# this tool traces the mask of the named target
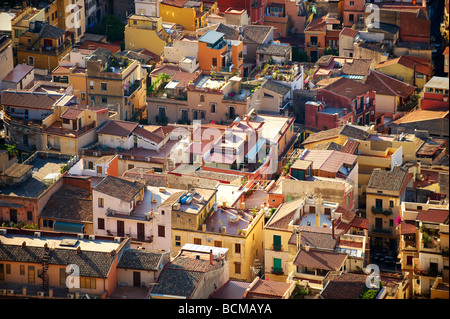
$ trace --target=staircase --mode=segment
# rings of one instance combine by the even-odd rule
[[[39,270],[38,277],[42,279],[43,281],[42,286],[45,292],[49,287],[49,277],[47,271],[48,271],[50,256],[50,249],[47,247],[45,247],[44,250],[45,252],[43,257],[42,258],[42,268]]]

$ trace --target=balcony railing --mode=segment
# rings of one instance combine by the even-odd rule
[[[272,274],[277,275],[284,275],[284,271],[280,268],[274,267],[272,267],[271,272]]]
[[[379,214],[383,215],[388,216],[392,215],[393,211],[392,213],[391,207],[385,210],[381,209],[383,208],[372,206],[372,213],[376,215],[380,215]]]
[[[137,80],[139,81],[135,81],[127,90],[124,90],[124,97],[127,98],[131,97],[137,90],[141,88],[142,82],[142,80]]]
[[[383,228],[373,227],[371,230],[372,233],[376,233],[388,235],[392,235],[393,234],[393,230],[389,228]]]
[[[278,245],[274,244],[272,246],[272,250],[277,251],[282,251],[282,245]]]

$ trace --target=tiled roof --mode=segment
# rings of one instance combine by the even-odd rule
[[[34,66],[30,66],[26,64],[19,64],[3,78],[3,81],[5,81],[17,83],[19,82],[34,69]]]
[[[346,75],[357,75],[366,76],[369,72],[372,61],[371,59],[353,59],[349,61],[347,61],[342,65],[341,74]]]
[[[286,202],[279,206],[279,208],[268,222],[266,226],[269,227],[279,228],[283,229],[287,229],[288,225],[291,221],[295,213],[300,207],[300,206],[304,199],[299,198],[288,202]]]
[[[69,108],[59,117],[62,119],[66,119],[75,120],[77,119],[79,115],[83,113],[83,110],[81,109],[73,108]]]
[[[259,45],[256,52],[258,54],[263,54],[276,56],[280,56],[284,57],[289,51],[291,49],[290,45],[283,44],[269,43],[265,43],[260,45]]]
[[[158,270],[158,266],[164,253],[159,251],[152,251],[133,249],[124,250],[117,267],[120,268],[141,270],[156,271]]]
[[[344,96],[352,100],[366,93],[372,89],[371,87],[365,84],[344,77],[340,77],[339,79],[328,85],[319,90],[326,90],[334,93],[338,95]]]
[[[351,139],[347,139],[347,140],[344,145],[340,151],[346,153],[352,154],[356,154],[357,152],[358,147],[360,143],[361,142]]]
[[[281,299],[291,287],[292,287],[293,283],[289,283],[269,280],[265,280],[259,279],[249,290],[244,298],[245,299]]]
[[[310,231],[301,231],[301,244],[304,245],[310,246],[312,248],[322,249],[329,250],[334,250],[336,246],[337,239],[332,237],[332,233],[325,233]]]
[[[447,221],[448,221],[449,215],[449,210],[445,209],[429,208],[427,212],[419,212],[416,218],[416,220],[425,221],[423,222],[443,223]]]
[[[113,52],[107,49],[102,47],[98,47],[91,55],[89,58],[89,61],[101,61],[101,63],[105,63],[110,59],[113,54]]]
[[[329,281],[325,288],[320,294],[320,299],[358,299],[360,295],[366,287],[366,283],[367,275],[363,274],[348,273],[344,273]]]
[[[220,32],[225,34],[224,38],[227,39],[234,40],[238,40],[239,38],[239,31],[233,28],[221,23],[219,23],[215,29],[215,31]]]
[[[343,146],[334,142],[329,142],[325,143],[317,144],[314,148],[314,150],[332,150],[341,151]]]
[[[10,177],[20,178],[34,167],[33,165],[29,165],[20,163],[13,163],[13,164],[0,174],[1,175],[5,176]]]
[[[363,229],[368,229],[369,223],[369,222],[366,218],[356,217],[351,221],[350,225],[353,227]]]
[[[284,96],[288,93],[289,93],[291,89],[290,87],[286,85],[275,81],[271,79],[269,79],[260,87],[267,90],[281,95]]]
[[[370,135],[368,132],[361,129],[357,127],[350,125],[346,125],[340,130],[339,134],[351,138],[359,140],[366,140]]]
[[[345,153],[337,151],[321,150],[308,150],[302,158],[304,160],[308,160],[313,162],[312,168],[315,170],[327,171],[328,172],[337,173],[344,164],[352,165],[357,161],[357,156],[352,154]]]
[[[137,126],[133,132],[133,134],[139,135],[140,136],[148,140],[153,141],[158,144],[163,140],[163,138],[156,134],[151,132],[150,131],[146,129],[141,127],[142,126]]]
[[[357,37],[355,36],[359,34],[359,31],[351,28],[345,27],[344,27],[341,32],[340,35],[342,35],[352,37]]]
[[[411,220],[402,220],[401,224],[400,225],[401,235],[411,234],[415,234],[416,232],[416,230],[415,221]]]
[[[49,265],[57,265],[66,266],[69,264],[76,264],[79,268],[80,273],[79,275],[84,277],[107,278],[109,272],[113,264],[115,257],[108,252],[89,251],[81,250],[79,254],[75,249],[66,249],[56,248],[50,251]],[[0,247],[0,261],[28,263],[36,263],[41,264],[45,252],[43,247],[27,246],[24,248],[20,245],[1,244]]]
[[[42,28],[39,33],[41,38],[45,38],[58,39],[66,33],[67,32],[63,29],[53,26],[49,24],[46,24],[42,26]]]
[[[192,293],[196,287],[202,276],[212,268],[213,268],[217,261],[213,260],[213,264],[210,264],[210,261],[205,259],[197,259],[190,256],[185,256],[181,255],[176,257],[173,261],[165,266],[158,279],[158,284],[154,286],[151,292],[153,294],[159,294],[180,296],[188,298]]]
[[[433,69],[430,63],[430,60],[425,58],[416,57],[410,56],[402,56],[397,58],[389,60],[379,63],[376,67],[376,69],[378,69],[395,64],[400,64],[410,69],[414,69],[414,65],[416,65],[416,72],[426,75],[430,75],[432,73]]]
[[[164,0],[160,3],[170,5],[178,7],[183,7],[186,3],[190,1],[191,0]]]
[[[63,185],[60,189],[53,194],[39,215],[39,218],[50,218],[58,220],[93,222],[93,214],[92,199],[90,199],[90,192],[67,185]]]
[[[321,269],[331,271],[336,271],[340,269],[343,265],[348,256],[347,254],[334,252],[311,249],[308,251],[302,248],[297,255],[293,263],[296,266],[302,266],[310,268]]]
[[[416,154],[422,156],[431,156],[438,150],[444,146],[447,142],[446,140],[442,139],[435,139],[429,138],[429,139],[425,141],[419,149]]]
[[[391,170],[374,169],[372,173],[368,183],[367,188],[372,188],[384,190],[395,191],[400,191],[402,188],[406,180],[408,175],[408,171],[398,166],[396,166]]]
[[[413,94],[416,89],[416,87],[407,84],[403,82],[389,76],[373,70],[370,70],[368,75],[365,81],[365,84],[369,85],[375,90],[377,94],[384,95],[394,96],[398,96],[406,98]]]
[[[126,121],[112,120],[110,120],[105,124],[98,129],[98,133],[101,134],[119,136],[123,137],[127,137],[138,127],[138,123]]]
[[[136,181],[133,182],[122,178],[114,177],[108,174],[101,182],[95,186],[94,190],[98,191],[104,194],[129,202],[145,187],[144,184],[140,183]]]
[[[322,131],[309,135],[307,139],[302,144],[306,144],[318,142],[324,140],[330,139],[338,137],[340,132],[343,129],[340,127],[336,128],[335,128]]]
[[[263,44],[267,37],[270,33],[273,28],[272,26],[252,25],[244,25],[242,29],[243,42],[248,43],[254,43]]]
[[[100,47],[104,48],[114,53],[121,51],[121,50],[120,46],[108,43],[88,40],[89,41],[86,41],[79,47],[80,49],[95,50]]]
[[[449,112],[448,110],[444,111],[440,111],[428,110],[418,109],[406,115],[395,121],[393,122],[396,124],[401,124],[412,123],[420,121],[427,121],[440,119],[444,118],[448,118]]]
[[[15,91],[3,90],[1,96],[1,104],[5,106],[32,108],[52,110],[56,102],[61,99],[65,95],[61,94],[45,93],[41,93],[22,91]]]

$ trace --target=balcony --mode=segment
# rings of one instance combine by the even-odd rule
[[[393,235],[393,230],[390,228],[377,227],[373,227],[371,230],[371,233],[373,234],[390,235],[388,236]]]
[[[281,268],[273,267],[271,269],[271,274],[276,275],[284,275],[284,271]]]
[[[77,130],[70,129],[66,129],[62,127],[62,122],[60,121],[56,121],[47,127],[43,124],[43,132],[49,134],[61,135],[69,137],[78,137],[96,128],[96,123],[95,121],[92,123],[81,128]]]
[[[138,80],[136,81],[127,88],[129,89],[124,90],[124,96],[125,98],[129,98],[132,97],[135,92],[142,87],[142,80]]]
[[[373,214],[378,215],[382,215],[389,216],[393,213],[391,208],[384,210],[380,207],[378,207],[372,206],[372,208],[371,210]]]
[[[319,42],[307,42],[306,45],[306,47],[313,48],[321,47],[321,43]]]
[[[272,246],[272,250],[277,251],[282,251],[282,245],[278,245],[274,244]]]

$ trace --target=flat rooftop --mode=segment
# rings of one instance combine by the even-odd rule
[[[0,235],[0,241],[4,244],[21,246],[24,241],[27,247],[43,247],[46,243],[49,248],[57,248],[61,249],[76,250],[79,246],[82,251],[92,251],[109,253],[110,251],[119,247],[121,243],[117,243],[112,240],[100,239],[97,238],[93,240],[76,238],[72,237],[57,236],[51,237],[53,236],[34,237],[30,235],[12,234],[8,234],[4,235]]]
[[[216,80],[211,77],[212,76],[206,75],[201,75],[197,80],[195,83],[195,87],[199,88],[203,88],[216,89],[220,88],[222,84],[225,84],[226,82],[222,80]]]
[[[51,158],[41,158],[39,156],[30,163],[33,167],[31,177],[20,184],[1,188],[1,194],[11,196],[38,198],[55,180],[47,183],[43,181],[47,178],[53,177],[53,179],[59,179],[61,176],[61,169],[68,161],[67,159]]]

